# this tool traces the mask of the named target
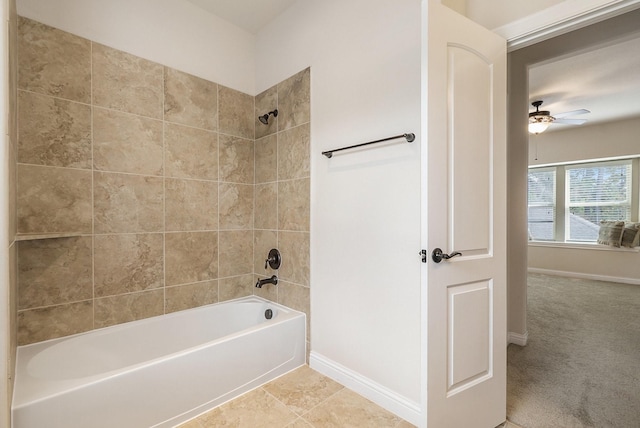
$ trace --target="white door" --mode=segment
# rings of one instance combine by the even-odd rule
[[[426,260],[424,271],[427,303],[426,370],[427,427],[432,428],[454,427],[490,428],[504,422],[506,413],[506,86],[506,42],[495,34],[443,6],[437,0],[427,0],[426,55],[427,64],[425,109],[426,115],[424,178],[423,206],[426,210]],[[431,253],[439,247],[445,254],[462,253],[439,263],[432,261]]]

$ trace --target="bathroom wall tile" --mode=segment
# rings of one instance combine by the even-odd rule
[[[239,230],[237,231],[221,231],[219,239],[220,255],[219,260],[220,278],[247,274],[253,272],[253,234],[252,230]]]
[[[170,68],[165,66],[165,77],[164,92],[165,96],[164,115],[165,120],[217,132],[218,116],[218,84]]]
[[[128,293],[162,287],[164,285],[163,240],[162,234],[151,234],[95,235],[94,266],[95,297],[102,297]]]
[[[258,117],[277,109],[278,97],[277,86],[274,86],[259,94],[255,98],[255,109],[254,113],[255,127],[255,138],[257,139],[276,133],[278,129],[277,122],[278,118],[271,115],[270,114],[267,126],[258,120]]]
[[[220,181],[237,183],[254,184],[254,141],[225,135],[220,135],[220,150],[219,154],[220,172]]]
[[[215,230],[218,226],[218,183],[209,181],[166,179],[165,184],[165,225],[167,231]]]
[[[91,43],[85,39],[26,18],[18,17],[18,88],[85,103],[91,103]]]
[[[164,205],[163,200],[163,179],[158,177],[96,172],[94,176],[94,233],[156,232],[163,230]]]
[[[254,286],[253,293],[257,296],[274,302],[278,302],[279,285],[265,284],[262,288],[258,288]],[[254,277],[253,284],[255,285],[259,279],[269,278],[273,274],[256,274]]]
[[[213,132],[203,130],[165,122],[165,155],[166,175],[170,177],[218,180],[218,134]]]
[[[24,163],[54,166],[81,168],[91,168],[91,106],[29,92],[19,91],[18,114],[19,118],[18,161]]]
[[[5,308],[9,312],[4,316],[8,318],[8,332],[5,332],[5,340],[9,345],[10,351],[9,355],[11,359],[9,363],[10,369],[10,374],[14,379],[15,369],[15,363],[16,349],[18,345],[17,333],[18,329],[17,323],[18,317],[18,302],[17,269],[17,243],[14,242],[8,249],[9,267],[9,281],[6,292],[9,294]]]
[[[17,231],[17,223],[18,223],[16,206],[17,208],[17,141],[10,141],[11,136],[5,136],[0,137],[4,139],[5,147],[8,147],[9,157],[7,164],[8,184],[8,204],[9,208],[8,219],[8,242],[9,244],[13,242]]]
[[[278,248],[278,236],[276,231],[262,230],[254,230],[254,271],[256,274],[269,276],[275,272],[268,265],[265,270],[265,261],[267,258],[270,250],[274,248]]]
[[[286,230],[309,231],[310,196],[309,179],[300,179],[281,182],[278,183],[278,222],[280,230]]]
[[[17,322],[18,328],[18,345],[24,345],[54,338],[66,336],[91,330],[93,327],[93,300],[79,302],[22,311],[18,312],[18,318]]]
[[[278,222],[277,213],[277,183],[269,183],[265,184],[260,184],[255,186],[255,203],[254,226],[257,229],[277,229]]]
[[[249,139],[254,140],[254,125],[255,121],[254,114],[254,97],[249,95],[220,85],[218,90],[219,104],[219,121],[220,133]]]
[[[278,179],[282,180],[309,177],[310,173],[309,162],[310,164],[310,128],[308,123],[289,129],[278,134],[278,146],[277,150],[278,156]]]
[[[8,135],[13,143],[17,145],[17,128],[18,124],[17,120],[18,112],[18,56],[17,50],[18,46],[18,17],[14,10],[8,17],[8,38],[7,49],[8,65],[6,75],[7,84],[8,114]],[[10,1],[11,7],[15,7],[15,3]]]
[[[306,123],[310,121],[310,67],[277,84],[278,92],[278,108],[279,112],[278,119],[278,130],[281,131]]]
[[[253,229],[253,218],[254,186],[241,184],[227,183],[220,183],[219,188],[219,210],[220,214],[219,221],[219,225],[220,229]]]
[[[93,146],[94,166],[97,170],[132,173],[150,175],[163,175],[163,129],[161,121],[121,112],[99,108],[94,108],[93,119]]]
[[[18,232],[25,233],[70,232],[91,233],[91,172],[82,170],[27,165],[19,164],[18,169],[18,198],[17,202]]]
[[[92,49],[93,71],[93,103],[97,106],[105,107],[136,114],[157,119],[162,119],[163,95],[163,67],[158,64],[124,52],[93,42]]]
[[[280,231],[278,235],[278,247],[281,253],[283,261],[282,265],[279,271],[280,276],[283,280],[307,286],[309,285],[309,271],[310,267],[309,252],[310,241],[308,232],[286,232]]]
[[[95,328],[100,328],[160,315],[164,313],[164,289],[158,289],[156,290],[148,291],[101,298],[95,299]]]
[[[219,285],[219,302],[235,299],[252,295],[255,282],[253,274],[245,274],[245,275],[223,278],[218,281]]]
[[[165,313],[169,313],[215,303],[218,303],[218,280],[213,280],[196,283],[177,286],[167,287],[165,291]]]
[[[92,237],[74,237],[43,240],[23,241],[18,243],[18,309],[22,310],[45,306],[57,305],[89,299],[93,298],[92,263]]]
[[[306,340],[310,341],[310,291],[309,287],[291,283],[283,280],[279,282],[278,286],[279,290],[278,295],[278,303],[298,311],[306,313]]]
[[[165,233],[165,280],[167,286],[217,279],[218,275],[218,232],[184,232],[180,233]]]
[[[277,172],[278,168],[277,163],[277,136],[275,134],[255,141],[255,184],[262,183],[277,181]]]

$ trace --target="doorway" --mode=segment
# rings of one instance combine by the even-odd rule
[[[640,20],[640,11],[636,10],[619,16],[536,44],[513,52],[509,56],[509,128],[508,133],[509,149],[509,218],[508,222],[509,234],[509,271],[508,275],[510,297],[509,330],[520,334],[524,345],[527,340],[527,277],[528,253],[527,212],[527,170],[530,162],[528,146],[529,138],[526,128],[522,123],[522,118],[526,118],[531,101],[528,91],[529,70],[533,65],[547,62],[610,45],[636,37],[640,34],[637,24]],[[578,259],[577,263],[588,265],[584,260]],[[546,248],[542,250],[548,253],[553,250]],[[554,258],[561,259],[561,255]]]

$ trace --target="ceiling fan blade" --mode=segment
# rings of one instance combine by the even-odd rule
[[[579,125],[583,124],[587,122],[587,119],[557,119],[553,121],[554,124],[558,123],[559,124],[564,124]]]
[[[560,118],[568,116],[590,113],[590,111],[585,109],[578,109],[580,110],[576,110],[555,114],[552,115],[556,118]]]

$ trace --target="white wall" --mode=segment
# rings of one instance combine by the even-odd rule
[[[323,0],[322,2],[300,1],[257,35],[257,89],[263,90],[307,66],[311,66],[311,193],[311,336],[312,362],[336,363],[340,369],[418,406],[420,401],[420,179],[420,30],[421,5],[419,0]],[[414,132],[418,138],[410,145],[405,140],[342,154],[326,159],[320,151],[405,133]]]
[[[539,165],[577,161],[591,160],[627,156],[640,156],[640,117],[598,124],[568,127],[559,131],[547,132],[529,137],[529,165]],[[537,161],[536,158],[536,145],[537,147]]]
[[[640,254],[637,250],[623,249],[610,249],[606,247],[598,249],[590,248],[565,247],[530,244],[528,253],[529,267],[530,272],[534,272],[573,277],[633,284],[640,285]]]
[[[205,11],[186,0],[18,0],[18,14],[109,46],[203,78],[255,96],[255,62],[254,58],[255,36]]]
[[[640,145],[637,140],[640,133],[640,118],[569,128],[561,131],[549,132],[530,137],[529,154],[529,164],[532,165],[601,159],[613,157],[640,156]],[[637,251],[627,250],[613,250],[607,247],[595,248],[579,248],[575,246],[555,246],[530,244],[528,254],[529,271],[552,273],[573,276],[640,284],[640,255]],[[536,144],[538,161],[535,160]]]

